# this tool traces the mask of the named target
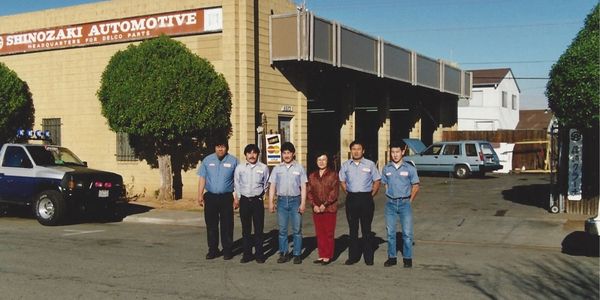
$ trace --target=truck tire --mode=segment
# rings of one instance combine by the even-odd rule
[[[470,176],[470,172],[469,168],[465,165],[456,165],[455,168],[454,174],[457,178],[461,179],[465,179],[469,177]]]
[[[56,191],[48,190],[40,193],[37,197],[34,203],[34,213],[39,223],[46,226],[53,226],[61,224],[63,222],[67,212],[66,204],[61,194]]]

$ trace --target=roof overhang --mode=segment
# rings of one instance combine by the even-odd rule
[[[338,23],[315,16],[312,12],[304,11],[299,11],[295,13],[270,16],[270,58],[271,64],[278,61],[287,61],[294,60],[298,61],[319,62],[341,68],[345,68],[371,74],[375,76],[408,83],[416,86],[420,86],[463,97],[470,97],[472,88],[472,74],[442,60],[431,58],[393,44],[379,38],[368,35]]]

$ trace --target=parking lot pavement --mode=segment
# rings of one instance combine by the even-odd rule
[[[545,191],[548,183],[544,175],[495,175],[480,179],[456,180],[451,178],[422,176],[422,191],[414,204],[415,228],[414,268],[408,270],[399,266],[388,268],[383,267],[387,249],[383,216],[383,192],[376,199],[376,210],[372,228],[376,235],[375,266],[368,266],[361,262],[351,266],[343,265],[347,255],[348,229],[343,206],[338,215],[334,261],[326,267],[310,263],[318,256],[310,213],[303,217],[303,264],[277,264],[277,228],[275,215],[266,213],[265,222],[265,249],[267,260],[265,264],[239,264],[241,249],[239,218],[235,219],[234,245],[236,255],[233,260],[206,260],[206,233],[201,212],[175,211],[145,207],[130,207],[124,222],[98,223],[78,223],[56,227],[40,226],[33,218],[0,217],[0,272],[3,297],[9,299],[61,298],[116,299],[303,299],[311,298],[358,299],[598,299],[599,273],[600,263],[592,252],[565,252],[565,244],[581,246],[588,237],[582,232],[584,216],[547,213]]]
[[[413,205],[415,220],[415,242],[432,242],[492,244],[505,247],[535,247],[560,249],[565,236],[575,231],[583,231],[583,221],[589,216],[568,214],[552,214],[547,211],[549,183],[548,176],[543,174],[535,174],[507,175],[493,174],[485,177],[462,180],[443,176],[421,176],[421,191]],[[129,215],[122,221],[137,223],[149,223],[167,225],[185,225],[205,227],[203,213],[196,211],[183,211],[160,209],[152,209]],[[372,228],[377,237],[386,240],[383,207],[385,200],[384,192],[382,189],[375,199],[376,206],[374,219]],[[347,233],[347,225],[343,205],[339,211],[336,232],[338,236]],[[305,236],[314,235],[311,213],[308,209],[303,220]],[[265,229],[276,229],[275,217],[267,213],[265,220]],[[238,217],[236,219],[236,228],[240,226]],[[340,203],[344,200],[340,195]]]

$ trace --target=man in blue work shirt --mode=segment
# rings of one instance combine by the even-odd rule
[[[305,209],[307,176],[303,167],[295,161],[294,157],[295,153],[295,148],[293,144],[289,142],[284,142],[281,147],[283,162],[273,168],[270,180],[269,197],[269,209],[272,214],[277,209],[279,232],[279,256],[277,263],[284,263],[290,260],[287,254],[288,248],[288,222],[292,222],[294,264],[301,264],[302,236],[301,228],[302,216]],[[274,197],[277,193],[277,206],[274,205]]]
[[[265,263],[263,249],[264,207],[263,200],[264,193],[268,186],[269,170],[267,166],[258,160],[260,150],[256,144],[248,144],[243,151],[247,161],[238,165],[235,170],[234,177],[234,184],[236,193],[240,196],[239,206],[240,218],[242,224],[243,254],[240,263],[246,263],[252,261],[252,244],[255,248],[255,256],[257,263]],[[252,224],[254,227],[254,241],[251,241]]]
[[[397,264],[396,230],[396,226],[398,218],[402,227],[402,242],[403,266],[406,268],[412,268],[413,228],[413,221],[411,204],[414,200],[419,190],[419,179],[416,168],[412,164],[408,163],[403,160],[406,150],[406,145],[403,140],[390,143],[390,151],[391,161],[383,167],[382,178],[382,183],[387,186],[386,193],[387,201],[385,207],[385,214],[388,242],[388,259],[383,265],[389,267]]]
[[[199,179],[198,192],[198,201],[199,205],[204,207],[204,214],[207,230],[208,252],[205,259],[213,259],[217,257],[219,253],[219,226],[224,259],[229,260],[233,257],[232,253],[233,235],[233,208],[238,206],[237,195],[234,195],[234,171],[237,166],[238,162],[236,158],[228,153],[228,144],[226,139],[215,142],[215,153],[211,154],[204,158],[198,170]]]
[[[347,195],[346,200],[346,213],[349,226],[349,235],[350,239],[349,254],[348,258],[345,263],[347,265],[352,265],[360,260],[360,253],[358,243],[358,229],[360,224],[364,245],[363,250],[365,265],[373,265],[374,261],[373,245],[371,229],[371,225],[374,213],[374,205],[373,198],[379,190],[381,177],[373,161],[364,158],[364,144],[358,141],[353,141],[350,145],[352,159],[348,160],[343,163],[339,172],[339,177],[342,188]]]

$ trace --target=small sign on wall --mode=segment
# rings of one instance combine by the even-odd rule
[[[570,143],[569,144],[569,171],[568,200],[578,201],[582,199],[582,184],[581,180],[582,174],[582,134],[576,129],[570,129],[569,134]]]
[[[281,111],[284,112],[293,112],[293,107],[290,105],[284,105],[281,107]]]
[[[281,163],[281,138],[280,134],[266,134],[266,150],[267,166],[273,166],[277,165]]]

